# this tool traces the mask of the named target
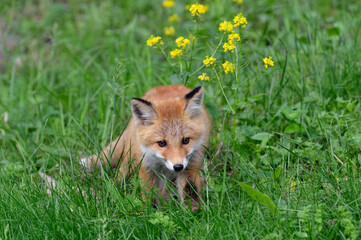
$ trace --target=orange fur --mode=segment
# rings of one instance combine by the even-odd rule
[[[131,99],[133,116],[124,132],[104,149],[101,154],[91,156],[86,160],[89,167],[95,166],[99,168],[102,163],[108,160],[113,168],[121,163],[117,176],[119,182],[129,173],[129,169],[134,169],[139,166],[139,175],[146,191],[143,195],[144,200],[154,189],[163,198],[169,198],[166,182],[174,184],[182,202],[187,198],[186,188],[192,185],[198,194],[202,186],[202,181],[199,170],[202,166],[203,147],[208,145],[209,133],[211,122],[207,111],[203,105],[203,87],[198,87],[192,91],[182,85],[173,85],[156,87],[147,92],[142,99]],[[164,141],[167,146],[161,146],[159,141]],[[184,168],[179,171],[180,165]],[[164,176],[165,180],[160,177]],[[178,168],[178,172],[174,169]]]

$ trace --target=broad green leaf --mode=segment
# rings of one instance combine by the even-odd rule
[[[283,107],[281,111],[284,116],[289,120],[293,120],[299,117],[300,115],[300,111],[298,110],[293,110],[292,108],[288,107]]]
[[[178,76],[176,75],[178,74],[174,74],[169,77],[170,82],[174,85],[178,84],[182,84],[181,78],[180,80]]]
[[[276,206],[274,202],[265,194],[256,189],[252,188],[252,186],[250,186],[242,182],[240,182],[236,181],[247,194],[251,197],[257,201],[261,204],[267,207],[274,213],[276,208]]]
[[[273,135],[273,134],[265,132],[260,132],[262,133],[258,133],[252,136],[251,138],[255,140],[264,141],[266,139],[270,139]]]
[[[308,238],[308,234],[306,232],[302,232],[298,231],[299,232],[295,232],[295,236],[296,235],[301,238]]]
[[[285,132],[289,134],[300,132],[302,133],[305,132],[305,128],[301,125],[295,122],[292,122],[286,127]]]
[[[261,143],[261,147],[264,147],[272,136],[273,136],[273,134],[264,132],[260,132],[262,133],[258,133],[252,136],[251,139],[258,140],[258,141],[262,141]]]

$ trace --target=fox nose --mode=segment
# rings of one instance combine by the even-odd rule
[[[173,166],[174,170],[174,171],[178,172],[182,171],[184,167],[183,164],[177,164]]]

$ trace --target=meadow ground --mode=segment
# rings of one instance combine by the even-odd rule
[[[33,0],[21,1],[1,0],[0,6],[0,239],[268,239],[361,239],[361,107],[361,9],[359,1],[318,0],[288,1],[259,0],[255,1],[210,0],[201,2],[209,7],[205,13],[193,16],[186,7],[191,1],[165,1],[125,0],[119,1]],[[102,174],[89,175],[78,169],[78,157],[98,151],[125,128],[130,117],[130,98],[142,96],[151,87],[185,82],[188,87],[205,86],[205,101],[213,120],[210,145],[205,160],[204,176],[207,184],[203,192],[206,209],[195,213],[185,209],[175,199],[156,208],[142,202],[138,176],[134,175],[121,185],[114,184],[112,171],[105,168]],[[228,41],[230,33],[219,31],[220,22],[233,20],[238,13],[243,13],[249,23],[233,28],[241,37]],[[49,196],[39,173],[46,173],[58,182]],[[147,46],[147,39],[152,35],[162,37],[163,45]],[[184,48],[174,42],[180,35],[191,40]],[[216,58],[215,63],[207,68],[203,62],[207,55]],[[270,56],[275,64],[266,69],[262,59]],[[203,82],[197,77],[203,73],[210,79]]]

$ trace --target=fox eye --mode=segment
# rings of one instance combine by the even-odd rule
[[[182,139],[182,144],[187,145],[188,144],[190,140],[189,137],[186,137]]]
[[[167,145],[166,141],[159,141],[157,142],[159,146],[160,147],[165,147]]]

